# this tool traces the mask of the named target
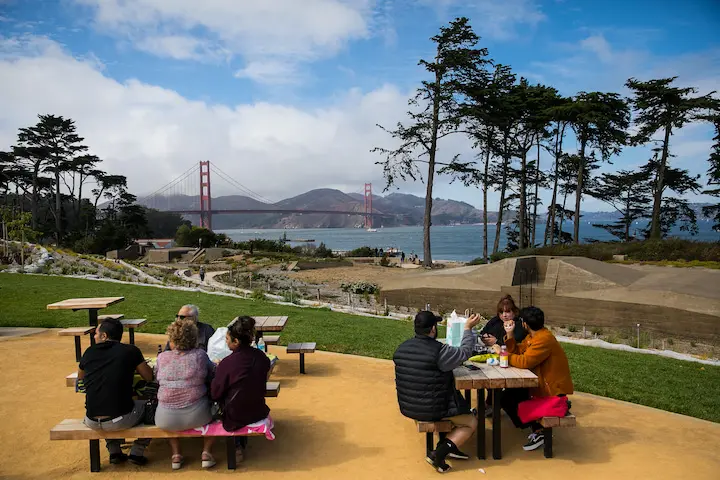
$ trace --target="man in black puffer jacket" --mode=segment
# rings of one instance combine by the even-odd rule
[[[394,355],[397,395],[401,413],[405,416],[418,421],[437,421],[445,419],[452,421],[453,429],[445,439],[439,441],[435,449],[426,460],[442,474],[451,468],[445,461],[446,457],[468,459],[469,456],[460,451],[459,447],[471,437],[477,426],[477,420],[463,396],[456,390],[453,369],[459,367],[471,356],[477,340],[472,328],[479,323],[480,317],[473,314],[466,322],[461,347],[453,347],[437,342],[437,323],[443,319],[428,311],[421,311],[416,315],[414,323],[415,337],[406,341],[399,346]]]

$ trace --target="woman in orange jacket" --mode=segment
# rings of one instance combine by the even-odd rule
[[[541,425],[537,422],[523,423],[518,416],[518,404],[533,397],[565,396],[573,393],[574,389],[567,358],[563,348],[554,336],[544,325],[544,313],[538,307],[528,307],[520,310],[520,317],[528,335],[519,345],[514,338],[515,321],[504,323],[506,334],[505,343],[509,356],[509,366],[528,369],[538,376],[538,387],[530,389],[506,389],[501,396],[501,405],[517,428],[532,428],[527,443],[523,448],[527,450],[533,450],[545,444]],[[501,347],[495,346],[495,350],[498,354]]]

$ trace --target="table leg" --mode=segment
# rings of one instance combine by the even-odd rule
[[[477,439],[476,438],[477,454],[478,459],[486,459],[485,450],[486,450],[485,439],[485,389],[477,389],[478,408],[477,406],[478,414],[478,428],[476,433]]]
[[[300,353],[300,372],[301,374],[305,374],[305,362],[304,353]]]
[[[226,437],[226,449],[228,469],[231,470],[236,470],[236,458],[235,453],[236,449],[235,442],[235,437],[229,436],[231,437]]]
[[[471,406],[471,390],[465,390],[464,393],[465,399],[468,403],[469,406]]]
[[[97,327],[98,323],[98,309],[90,309],[88,310],[89,316],[89,325],[92,326]]]
[[[553,458],[552,428],[543,428],[544,444],[544,456],[547,458]]]
[[[502,389],[493,389],[493,426],[492,430],[493,442],[493,459],[498,460],[502,458],[501,435],[501,403]]]
[[[82,356],[81,345],[81,341],[79,336],[75,336],[74,339],[75,343],[75,347],[76,361],[80,362]]]
[[[129,332],[129,341],[131,345],[134,345],[135,343],[134,329],[130,327]]]

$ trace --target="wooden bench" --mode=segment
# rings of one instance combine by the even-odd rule
[[[59,336],[74,336],[75,346],[76,361],[80,362],[82,356],[81,343],[80,338],[86,334],[90,334],[90,344],[94,345],[95,341],[94,339],[94,335],[96,327],[90,326],[84,327],[72,327],[61,330],[58,333]]]
[[[267,381],[266,384],[266,390],[265,397],[276,397],[279,395],[280,387],[280,382],[274,381]],[[66,378],[66,387],[70,387],[75,388],[77,377],[77,372],[74,372],[64,378]]]
[[[120,320],[120,321],[125,329],[126,327],[129,331],[129,343],[134,345],[135,341],[134,333],[136,328],[139,328],[148,321],[145,319],[129,319],[127,320]]]
[[[105,315],[100,315],[96,318],[98,318],[98,322],[102,322],[103,320],[107,320],[111,319],[116,320],[120,320],[124,318],[124,314],[103,314]]]
[[[451,421],[439,421],[435,422],[425,421],[415,421],[419,433],[426,433],[426,456],[429,456],[434,448],[434,433],[438,433],[440,438],[443,439],[446,433],[451,432],[453,427]]]
[[[280,335],[264,335],[260,338],[262,338],[266,346],[265,349],[266,352],[269,352],[269,345],[276,345],[278,344],[280,339]]]
[[[543,426],[544,444],[544,456],[547,458],[552,458],[553,456],[552,428],[572,427],[576,427],[576,417],[571,414],[562,417],[544,417],[538,422]]]
[[[287,353],[298,353],[300,356],[300,373],[305,375],[305,360],[304,355],[307,353],[314,353],[316,346],[316,342],[309,342],[305,343],[292,343],[287,346]]]
[[[91,429],[84,424],[82,419],[65,419],[50,430],[50,440],[88,440],[90,453],[90,472],[100,472],[100,455],[99,440],[104,439],[129,438],[153,438],[202,437],[202,432],[179,434],[175,432],[165,431],[153,425],[147,425],[141,424],[126,430],[111,432]],[[229,471],[236,469],[235,444],[234,436],[223,435],[226,439],[227,462]],[[244,436],[263,436],[263,433],[252,433]]]

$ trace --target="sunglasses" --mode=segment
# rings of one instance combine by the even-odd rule
[[[174,317],[177,319],[183,320],[187,318],[196,318],[192,315],[179,315],[179,314]]]

